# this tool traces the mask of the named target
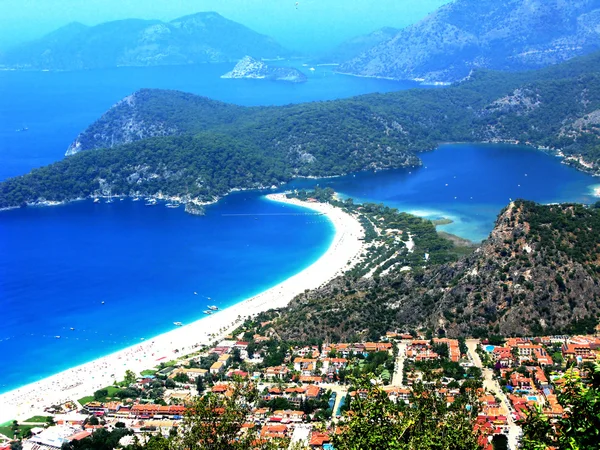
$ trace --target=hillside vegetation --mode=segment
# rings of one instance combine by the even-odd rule
[[[333,176],[355,171],[419,165],[418,152],[433,149],[441,142],[462,141],[518,142],[562,150],[569,158],[567,162],[589,171],[598,171],[600,156],[600,53],[538,71],[507,74],[495,72],[477,72],[468,81],[446,88],[367,95],[348,99],[277,107],[241,107],[175,91],[142,90],[124,99],[78,136],[67,152],[72,157],[0,184],[0,207],[18,206],[43,200],[61,201],[109,192],[115,195],[154,195],[158,192],[199,202],[213,201],[234,188],[257,188],[285,182],[299,176]]]
[[[285,310],[270,313],[278,317],[276,329],[279,336],[287,340],[320,339],[333,342],[340,340],[375,339],[388,331],[426,329],[434,333],[451,336],[532,335],[563,333],[593,332],[600,310],[600,208],[572,204],[544,206],[525,201],[513,202],[501,213],[489,238],[475,251],[453,262],[422,264],[423,268],[414,265],[410,271],[401,271],[397,265],[388,274],[366,278],[355,276],[351,273],[330,283],[323,288],[300,295]]]

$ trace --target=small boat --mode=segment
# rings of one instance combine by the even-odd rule
[[[73,331],[76,329],[73,327],[71,327],[70,330]]]
[[[207,306],[209,310],[215,311],[219,309],[218,307],[213,305],[212,306],[208,305],[210,306]]]
[[[58,335],[53,337],[57,338],[55,339],[60,339],[60,336]]]
[[[180,204],[178,203],[167,203],[166,206],[168,208],[179,208]]]
[[[179,327],[183,326],[183,323],[181,322],[173,322],[174,325]]]
[[[157,204],[157,200],[153,198],[150,198],[146,200],[145,206],[155,206]]]
[[[104,305],[105,303],[105,301],[103,301],[100,303]]]
[[[140,201],[140,197],[137,197],[137,196],[133,198],[133,201]]]
[[[205,313],[203,314],[209,315],[213,314],[213,311],[207,310],[206,310],[202,312]]]
[[[95,197],[93,202],[96,203],[100,203],[100,199],[97,197]]]
[[[194,295],[198,295],[198,293],[196,292],[194,292]]]

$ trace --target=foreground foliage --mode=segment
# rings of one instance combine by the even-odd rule
[[[551,421],[537,409],[532,411],[522,425],[524,434],[522,445],[523,450],[545,450],[549,447],[554,447],[560,450],[594,450],[599,448],[600,438],[600,364],[596,363],[593,367],[589,367],[589,372],[586,379],[582,378],[576,371],[568,371],[565,377],[565,384],[559,391],[558,398],[560,403],[565,409],[566,414],[555,421]]]
[[[382,450],[386,449],[393,450],[443,450],[447,449],[464,450],[472,450],[479,449],[478,435],[474,428],[477,411],[474,397],[467,395],[457,397],[449,407],[445,398],[439,396],[432,390],[426,389],[422,386],[416,386],[410,398],[411,405],[407,406],[402,402],[395,403],[389,399],[387,393],[377,386],[366,387],[361,396],[357,394],[343,420],[339,425],[340,432],[335,434],[333,438],[334,447],[339,450],[360,450],[365,449]]]

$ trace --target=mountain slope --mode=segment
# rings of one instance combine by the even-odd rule
[[[169,22],[132,19],[109,22],[92,27],[76,24],[66,26],[38,40],[18,46],[0,56],[0,64],[9,67],[28,69],[74,70],[126,66],[172,65],[236,61],[246,55],[261,58],[273,58],[290,54],[271,38],[255,32],[242,25],[227,19],[212,11],[183,17]]]
[[[457,0],[442,7],[421,21],[402,30],[391,39],[373,47],[357,57],[341,65],[338,71],[359,75],[450,82],[465,78],[473,68],[484,68],[499,70],[516,70],[533,69],[562,62],[568,59],[600,49],[600,2],[596,0],[508,0],[499,2],[495,0]]]
[[[600,310],[600,209],[574,205],[556,205],[544,206],[524,201],[513,202],[501,213],[489,238],[474,252],[458,261],[400,273],[396,268],[389,275],[367,279],[348,276],[335,280],[323,288],[300,295],[282,312],[276,330],[283,339],[330,339],[376,338],[387,331],[423,328],[442,331],[449,336],[518,335],[549,334],[583,330],[597,323]]]
[[[318,58],[317,62],[322,63],[343,63],[357,57],[367,50],[391,39],[400,31],[391,27],[385,27],[368,34],[354,37],[343,42],[332,50]]]

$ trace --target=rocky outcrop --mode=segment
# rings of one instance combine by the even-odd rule
[[[82,150],[93,148],[113,147],[117,145],[127,144],[134,141],[153,137],[173,135],[178,133],[177,126],[167,125],[161,121],[146,121],[140,115],[137,107],[138,93],[126,97],[115,105],[96,122],[96,127],[80,133],[72,144],[67,149],[65,156],[69,156],[77,153]]]
[[[230,79],[241,79],[245,78],[252,79],[265,79],[273,81],[283,81],[295,83],[307,82],[307,77],[300,71],[294,68],[277,66],[270,66],[249,56],[244,56],[236,65],[233,70],[221,76],[221,78]]]
[[[213,12],[205,12],[179,18],[169,22],[133,19],[110,22],[91,27],[80,24],[70,24],[38,40],[20,45],[5,52],[0,58],[0,66],[22,69],[74,70],[129,66],[179,65],[236,61],[246,55],[261,58],[273,58],[289,56],[289,52],[271,38],[257,33],[238,23],[229,20]]]
[[[168,136],[198,132],[216,124],[221,123],[233,115],[242,114],[245,108],[220,102],[196,95],[175,91],[142,89],[125,98],[116,104],[85,130],[80,133],[67,149],[66,156],[72,155],[81,151],[102,148],[109,148],[153,137]],[[184,117],[178,115],[181,110],[188,111]]]
[[[457,0],[442,7],[423,20],[402,30],[392,38],[367,50],[361,55],[341,65],[338,71],[364,76],[422,80],[428,82],[452,82],[465,78],[473,69],[482,68],[501,70],[515,70],[532,69],[558,63],[600,48],[600,4],[595,0],[509,0],[505,1],[487,0]]]

